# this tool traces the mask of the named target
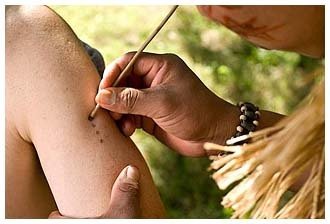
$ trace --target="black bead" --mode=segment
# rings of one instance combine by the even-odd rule
[[[244,132],[237,132],[235,135],[235,137],[239,137],[245,134],[242,133]]]
[[[240,125],[241,126],[245,129],[249,131],[247,132],[254,131],[256,127],[253,123],[251,123],[246,121],[242,121]]]
[[[246,102],[241,106],[246,106],[248,110],[250,110],[254,111],[258,110],[258,108],[252,104],[247,102]]]
[[[255,131],[255,130],[257,126],[254,123],[253,125],[253,121],[258,121],[260,116],[260,115],[255,112],[260,110],[259,109],[259,108],[250,103],[246,102],[240,104],[240,103],[237,104],[240,109],[240,116],[243,115],[245,115],[246,119],[245,120],[241,120],[239,117],[240,122],[239,126],[242,127],[243,131],[241,132],[237,131],[235,135],[232,137],[240,137],[240,136],[249,134],[251,132]],[[243,144],[248,140],[243,140],[245,141],[238,142],[233,145],[239,145]],[[242,108],[244,108],[243,112],[242,109]]]
[[[247,110],[246,110],[243,112],[246,117],[253,120],[255,119],[255,112]]]

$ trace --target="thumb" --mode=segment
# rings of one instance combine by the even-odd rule
[[[140,176],[139,172],[137,168],[132,166],[128,166],[124,169],[123,169],[117,178],[113,186],[111,193],[110,206],[108,212],[103,216],[106,218],[137,218],[140,214],[139,190],[139,180]]]
[[[95,100],[102,107],[113,112],[124,114],[131,114],[138,115],[147,116],[151,118],[155,118],[160,117],[166,108],[168,108],[171,103],[170,97],[168,95],[168,91],[164,88],[155,87],[151,88],[143,89],[139,89],[119,87],[112,87],[110,88],[103,89],[98,92]]]

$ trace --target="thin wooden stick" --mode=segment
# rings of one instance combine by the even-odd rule
[[[138,57],[148,45],[151,41],[157,34],[162,28],[168,20],[173,14],[178,7],[178,5],[176,5],[172,7],[170,11],[166,16],[161,22],[158,26],[151,34],[148,38],[142,45],[131,60],[125,68],[120,74],[114,83],[113,86],[117,86],[120,81],[128,75],[128,72],[131,68],[137,59]],[[90,114],[88,118],[90,121],[94,119],[96,113],[100,107],[100,106],[98,103],[96,106]]]

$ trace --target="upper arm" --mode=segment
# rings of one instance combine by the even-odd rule
[[[113,121],[105,111],[100,110],[92,123],[86,118],[95,105],[94,100],[99,80],[97,72],[90,60],[83,50],[78,40],[63,21],[46,7],[39,8],[28,9],[29,16],[25,19],[24,10],[20,12],[23,16],[20,33],[14,44],[7,41],[12,34],[7,27],[7,17],[6,21],[6,81],[12,91],[11,97],[13,110],[24,112],[16,115],[17,121],[17,128],[25,139],[32,142],[35,146],[43,169],[55,198],[58,208],[63,215],[75,217],[93,217],[101,215],[107,208],[110,200],[110,191],[115,178],[123,167],[129,164],[137,166],[141,173],[140,190],[142,216],[155,217],[163,215],[163,208],[157,191],[154,185],[149,171],[141,155],[130,139],[123,136],[116,127]],[[40,21],[28,21],[32,14],[40,18]]]

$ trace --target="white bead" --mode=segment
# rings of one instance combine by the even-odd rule
[[[260,114],[261,116],[260,111],[257,111],[254,113],[260,116]]]
[[[246,106],[242,106],[244,107],[241,107],[241,112],[243,112],[247,109]]]
[[[254,120],[253,123],[255,126],[258,126],[259,122],[256,120]]]
[[[246,120],[246,116],[244,115],[240,115],[239,119],[242,120]]]
[[[243,132],[243,128],[241,126],[237,126],[236,130],[239,132]]]

